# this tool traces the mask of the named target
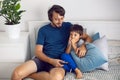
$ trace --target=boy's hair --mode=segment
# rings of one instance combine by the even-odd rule
[[[74,32],[72,31],[79,33],[81,35],[83,35],[83,27],[82,26],[78,24],[75,24],[70,28],[70,32]]]
[[[53,5],[48,11],[48,17],[51,22],[52,20],[53,12],[55,11],[57,13],[62,16],[66,15],[65,14],[65,12],[64,8],[59,5]]]

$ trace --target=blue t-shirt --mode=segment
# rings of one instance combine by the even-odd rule
[[[56,27],[52,27],[52,25],[50,23],[44,26],[39,29],[38,36],[36,44],[44,45],[43,46],[43,52],[48,56],[52,58],[60,58],[60,55],[65,52],[66,47],[67,45],[70,32],[70,26],[71,28],[72,24],[68,22],[63,22],[62,26],[59,28]]]

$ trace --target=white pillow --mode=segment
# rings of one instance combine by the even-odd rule
[[[105,35],[99,39],[96,40],[92,43],[101,50],[107,61],[108,61],[108,45],[106,36]],[[98,68],[98,69],[102,69],[106,71],[110,70],[109,69],[108,66],[108,62],[105,63]]]
[[[34,29],[35,33],[35,40],[37,40],[38,34],[38,32],[41,27],[40,25],[39,27],[35,27]]]

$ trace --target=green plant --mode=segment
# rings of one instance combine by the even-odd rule
[[[21,4],[20,6],[20,1],[22,0],[4,0],[0,2],[1,9],[0,10],[0,16],[3,16],[6,20],[5,24],[10,25],[19,24],[20,22],[21,17],[21,13],[25,12],[25,10],[20,10]]]

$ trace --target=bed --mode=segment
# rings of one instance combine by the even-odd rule
[[[89,72],[87,72],[83,73],[83,78],[81,79],[75,79],[75,74],[68,72],[65,77],[64,80],[120,80],[120,31],[119,33],[120,27],[120,21],[68,21],[75,24],[79,24],[83,25],[85,29],[86,29],[88,34],[92,35],[97,32],[100,32],[100,36],[106,35],[107,36],[108,46],[108,62],[109,66],[108,64],[109,70],[107,71],[100,70],[96,70]],[[31,55],[31,59],[34,56],[35,44],[37,32],[40,27],[45,24],[49,22],[50,21],[29,21],[28,23],[29,27],[29,31],[30,43]],[[27,79],[25,80],[29,80],[31,79]]]

